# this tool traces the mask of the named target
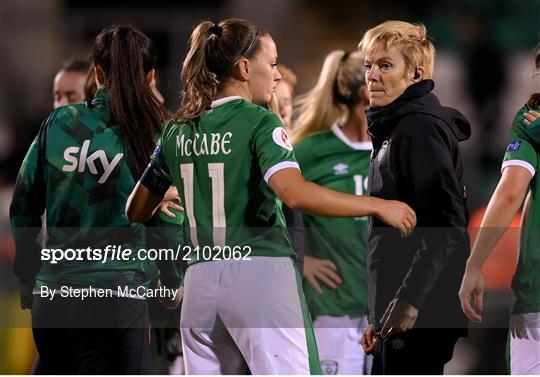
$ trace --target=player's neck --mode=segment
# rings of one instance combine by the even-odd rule
[[[214,100],[217,100],[221,98],[235,96],[239,96],[250,102],[252,101],[252,95],[249,90],[247,83],[243,83],[236,81],[232,83],[219,88]]]

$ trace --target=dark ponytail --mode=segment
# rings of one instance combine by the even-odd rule
[[[220,86],[226,83],[231,76],[235,63],[242,57],[251,58],[257,53],[260,47],[260,37],[268,35],[267,31],[262,31],[247,21],[238,19],[229,19],[221,22],[217,25],[209,21],[200,22],[194,30],[190,38],[190,48],[182,66],[181,78],[184,86],[181,93],[182,101],[180,108],[174,115],[173,120],[185,123],[197,118],[210,108],[211,103],[215,98]]]
[[[105,78],[105,85],[109,88],[111,110],[116,121],[120,124],[122,136],[128,159],[136,176],[140,176],[145,169],[166,115],[164,108],[154,96],[147,79],[147,74],[153,69],[155,62],[155,53],[150,39],[141,32],[131,26],[114,26],[104,29],[96,39],[94,47],[94,61],[96,66],[103,70]]]

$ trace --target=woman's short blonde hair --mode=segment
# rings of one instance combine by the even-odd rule
[[[405,62],[408,71],[413,73],[416,67],[421,66],[424,68],[424,78],[432,78],[435,55],[435,48],[431,41],[428,39],[426,29],[423,24],[413,24],[402,21],[386,21],[367,31],[364,35],[358,46],[364,55],[371,53],[376,48],[381,46],[387,50],[392,47],[396,47],[400,52]]]

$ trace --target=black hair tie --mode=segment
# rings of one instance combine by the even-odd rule
[[[211,33],[219,37],[220,36],[222,35],[223,28],[218,25],[214,24],[209,30]]]

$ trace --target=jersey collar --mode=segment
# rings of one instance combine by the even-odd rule
[[[229,97],[224,97],[211,102],[211,107],[214,108],[218,106],[233,100],[239,99],[243,99],[242,98],[241,96],[227,96]]]
[[[340,125],[336,122],[331,127],[332,132],[334,133],[337,138],[350,147],[356,150],[371,150],[373,149],[372,142],[368,141],[362,142],[354,142],[348,139],[341,129]]]

